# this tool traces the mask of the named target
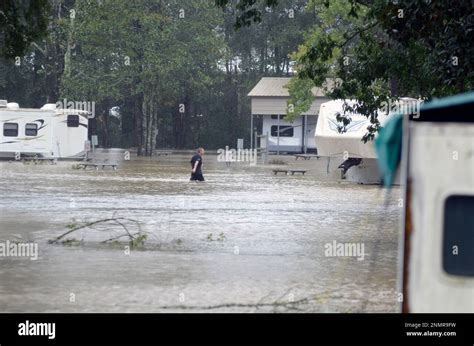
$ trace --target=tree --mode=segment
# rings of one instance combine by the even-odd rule
[[[215,32],[219,19],[215,8],[204,2],[159,1],[155,0],[129,2],[123,1],[113,1],[93,2],[77,0],[76,5],[78,15],[75,33],[76,54],[71,60],[70,74],[65,74],[62,89],[64,95],[76,98],[92,100],[101,104],[99,121],[103,130],[102,138],[107,138],[107,127],[108,111],[113,105],[120,104],[122,109],[133,113],[134,137],[139,154],[151,155],[156,147],[159,124],[171,119],[174,129],[177,148],[185,145],[186,128],[185,123],[195,115],[196,104],[194,100],[207,88],[210,81],[209,76],[216,70],[221,43]]]
[[[207,148],[221,148],[236,142],[237,138],[249,138],[250,103],[246,95],[262,76],[289,76],[292,72],[290,55],[303,41],[303,33],[318,21],[317,14],[305,12],[306,0],[283,0],[275,7],[267,7],[261,2],[257,7],[263,22],[234,30],[236,10],[230,3],[222,10],[209,1],[147,0],[48,0],[48,22],[46,35],[31,42],[17,66],[13,60],[0,64],[0,98],[6,98],[28,107],[41,107],[44,103],[62,100],[85,102],[95,102],[95,118],[89,121],[89,134],[99,134],[100,146],[136,147],[140,155],[151,155],[157,147],[189,148],[203,145]],[[110,114],[112,108],[120,112],[120,122]]]
[[[369,116],[371,124],[363,140],[371,140],[380,127],[377,111],[385,104],[394,103],[400,96],[408,96],[425,99],[454,94],[472,88],[474,80],[473,64],[474,14],[471,4],[464,3],[454,8],[447,2],[414,2],[410,1],[390,2],[375,0],[368,6],[359,1],[352,2],[349,7],[338,4],[314,0],[313,4],[315,8],[323,13],[332,13],[343,20],[334,23],[331,30],[314,30],[295,56],[298,63],[298,74],[299,78],[312,80],[316,86],[321,86],[323,77],[332,76],[340,81],[328,94],[333,99],[356,99],[359,103],[354,107],[346,107],[349,113],[353,111]],[[351,117],[341,116],[343,132]]]
[[[0,5],[0,56],[9,59],[23,56],[29,47],[30,43],[46,35],[48,19],[48,0],[26,0],[22,1],[8,0],[1,0]]]
[[[262,22],[262,15],[263,11],[262,8],[258,8],[259,1],[255,0],[242,0],[238,1],[234,0],[215,0],[216,5],[224,9],[229,6],[235,7],[236,11],[236,17],[234,27],[238,29],[245,26],[249,26],[253,23],[258,23]],[[261,4],[267,7],[274,7],[278,4],[278,0],[264,0]]]
[[[293,56],[296,61],[297,78],[301,81],[293,81],[290,88],[291,102],[297,105],[294,118],[309,108],[311,97],[310,89],[315,86],[322,87],[327,77],[335,78],[336,84],[326,94],[333,99],[354,99],[359,100],[355,107],[347,107],[347,113],[340,117],[342,132],[350,121],[350,112],[362,113],[370,118],[372,124],[363,140],[371,140],[380,126],[377,117],[381,105],[396,101],[401,95],[425,99],[457,93],[472,89],[474,81],[474,46],[474,10],[470,2],[460,2],[455,6],[445,1],[417,1],[353,0],[346,2],[332,2],[325,0],[311,0],[307,7],[308,11],[317,12],[323,22],[308,32],[304,43]],[[234,26],[250,25],[252,21],[259,22],[262,16],[255,11],[257,1],[250,0],[238,3],[239,15]],[[279,2],[262,0],[262,4],[276,6]],[[230,4],[227,0],[217,0],[218,5]]]
[[[65,40],[64,22],[69,18],[68,8],[75,0],[56,0],[42,1],[35,2],[26,1],[18,2],[4,2],[0,5],[7,8],[3,14],[8,13],[3,17],[0,9],[0,21],[6,26],[2,32],[1,37],[7,41],[3,48],[3,57],[0,57],[0,92],[5,98],[19,102],[26,106],[39,107],[46,103],[54,103],[58,100],[59,90],[59,80],[63,70],[63,61],[65,48],[63,44]],[[17,92],[22,89],[22,93]]]

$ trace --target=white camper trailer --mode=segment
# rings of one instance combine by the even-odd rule
[[[0,100],[0,158],[17,158],[33,156],[41,158],[57,159],[68,158],[81,158],[84,154],[84,146],[88,136],[88,112],[70,109],[57,109],[55,104],[46,104],[40,109],[20,108],[17,103],[9,103]]]
[[[268,136],[268,150],[274,152],[280,152],[295,153],[315,151],[316,148],[314,140],[314,134],[316,122],[316,116],[307,115],[298,117],[295,121],[290,122],[285,119],[285,114],[281,115],[275,114],[276,115],[264,116],[262,114],[262,120],[261,133]]]
[[[365,143],[361,141],[362,137],[367,133],[367,128],[370,124],[369,120],[366,116],[358,114],[353,114],[350,116],[352,120],[349,125],[347,125],[345,133],[339,133],[338,128],[340,124],[337,119],[338,114],[343,114],[344,101],[350,106],[355,106],[355,101],[351,100],[333,100],[322,104],[320,110],[319,117],[316,128],[315,135],[316,144],[319,156],[334,157],[360,158],[375,159],[376,155],[374,147],[371,143]],[[383,122],[387,116],[383,116],[378,120]]]
[[[346,104],[351,107],[355,106],[356,100],[332,100],[321,105],[319,116],[316,127],[315,136],[317,151],[319,156],[334,159],[337,168],[342,168],[347,180],[363,184],[380,184],[380,174],[377,165],[377,157],[374,145],[372,141],[364,143],[362,140],[363,136],[368,132],[368,128],[371,124],[369,118],[360,114],[350,114],[351,122],[346,127],[346,132],[340,133],[337,128],[341,125],[337,119],[337,115],[344,115],[344,105]],[[401,108],[411,108],[416,109],[419,103],[418,100],[410,98],[401,98],[399,102],[392,107],[387,107],[387,109],[378,113],[378,119],[382,127],[392,115],[392,110],[396,112]],[[399,178],[395,179],[398,183]]]
[[[359,183],[367,184],[380,183],[380,178],[377,166],[375,149],[372,142],[364,143],[361,139],[367,132],[367,128],[370,124],[370,120],[366,116],[358,114],[353,114],[350,116],[352,120],[346,128],[346,132],[341,133],[337,130],[340,125],[337,119],[338,114],[344,114],[344,102],[350,106],[354,106],[356,101],[350,100],[333,100],[322,104],[320,109],[318,121],[316,126],[315,137],[318,155],[322,157],[328,157],[338,168],[342,168],[347,180]],[[384,122],[388,116],[380,115],[379,121]]]

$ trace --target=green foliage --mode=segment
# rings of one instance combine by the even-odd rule
[[[140,234],[136,236],[130,241],[130,244],[131,248],[138,248],[143,247],[147,238],[147,235],[145,234]]]
[[[124,1],[105,1],[100,3],[76,0],[78,14],[74,30],[76,55],[71,58],[70,74],[64,76],[62,86],[62,94],[68,98],[92,100],[101,105],[97,124],[104,133],[102,137],[110,137],[114,130],[108,119],[107,110],[112,106],[119,105],[124,116],[124,124],[130,124],[134,128],[124,129],[123,134],[133,132],[132,136],[136,145],[144,150],[144,154],[151,155],[155,146],[159,126],[179,127],[177,146],[184,146],[185,141],[183,123],[186,119],[193,122],[199,107],[199,99],[211,85],[217,70],[217,63],[223,42],[215,31],[220,21],[217,9],[204,2],[152,1],[143,1],[132,3]],[[178,113],[180,103],[185,105],[185,113]],[[100,20],[96,17],[99,12]]]
[[[66,225],[66,228],[70,230],[74,229],[78,227],[78,224],[75,219],[72,219],[70,223]]]
[[[302,106],[297,113],[305,112],[309,107],[307,93],[312,86],[321,86],[327,77],[337,78],[335,88],[326,94],[332,99],[355,99],[358,103],[353,107],[346,107],[345,114],[340,117],[341,131],[345,131],[345,126],[349,123],[347,113],[355,112],[363,114],[370,118],[371,124],[363,140],[371,140],[380,127],[376,112],[386,102],[392,102],[403,96],[427,99],[437,96],[446,96],[473,88],[474,76],[473,69],[474,15],[472,5],[466,2],[454,8],[447,2],[435,2],[399,1],[397,3],[380,0],[373,1],[369,7],[361,1],[337,2],[314,0],[310,3],[321,17],[323,24],[313,29],[306,37],[306,41],[293,56],[297,62],[298,78],[307,81],[312,81],[313,85],[301,82],[292,83],[290,90],[293,100],[301,100]]]
[[[237,12],[234,27],[238,29],[245,26],[249,26],[253,23],[258,23],[262,22],[262,9],[257,6],[258,2],[257,0],[242,0],[238,1],[224,0],[215,0],[217,6],[224,8],[224,9],[230,5],[235,5],[236,11]],[[263,5],[269,8],[275,7],[278,3],[278,0],[264,0]]]
[[[292,121],[302,114],[308,110],[315,99],[315,97],[312,91],[314,84],[311,80],[307,79],[303,79],[293,78],[288,84],[287,86],[290,92],[291,97],[287,102],[288,109],[287,110],[287,115],[285,119],[288,121]]]
[[[187,1],[142,0],[138,1],[114,0],[91,1],[87,0],[49,0],[47,15],[49,19],[45,37],[29,43],[18,67],[11,61],[0,61],[0,98],[18,102],[23,107],[40,107],[46,102],[54,103],[61,100],[95,102],[95,118],[90,121],[89,134],[99,134],[99,145],[105,147],[136,147],[141,155],[152,155],[154,148],[194,148],[198,146],[214,149],[235,145],[237,138],[243,138],[249,144],[250,102],[246,95],[262,76],[289,76],[291,69],[290,54],[302,43],[304,33],[318,21],[317,14],[305,12],[306,0],[290,0],[264,2],[258,0],[252,4],[260,14],[261,22],[251,26],[244,25],[236,32],[234,28],[235,20],[244,2],[237,9],[235,0],[220,8],[212,2],[199,0]],[[109,112],[112,107],[120,108],[121,122],[117,121]],[[180,105],[184,105],[184,113],[179,112]]]
[[[68,34],[68,21],[74,0],[52,1],[41,1],[35,2],[34,8],[37,8],[36,16],[45,16],[45,21],[49,24],[43,29],[39,29],[40,22],[30,16],[28,20],[22,23],[26,30],[31,30],[36,33],[30,37],[25,32],[24,48],[22,52],[18,52],[18,56],[14,59],[0,57],[0,96],[8,100],[14,101],[25,107],[40,107],[46,103],[54,103],[58,101],[59,89],[59,80],[64,68],[64,57],[66,50],[65,42]],[[20,5],[18,1],[16,5],[25,8],[30,2],[26,1]],[[23,15],[19,14],[16,20],[21,20]]]
[[[48,0],[22,1],[5,0],[0,5],[0,97],[17,102],[26,107],[36,107],[63,99],[96,102],[96,118],[90,123],[90,134],[99,134],[102,146],[137,147],[140,154],[151,155],[156,147],[192,148],[201,145],[212,149],[234,144],[237,138],[249,138],[250,103],[246,95],[262,76],[290,76],[294,61],[298,76],[289,85],[292,111],[288,119],[294,119],[309,108],[313,99],[311,88],[323,86],[327,78],[335,79],[335,87],[327,91],[328,97],[359,100],[354,109],[347,107],[346,112],[355,111],[369,116],[372,124],[363,140],[371,140],[379,127],[377,111],[383,103],[405,96],[428,99],[473,89],[474,79],[474,11],[470,1],[460,2],[455,6],[445,1],[399,1],[373,0],[368,7],[367,1],[287,0],[249,0],[181,1],[147,0],[137,1],[115,0]],[[120,107],[121,124],[109,116],[109,109]],[[350,119],[344,113],[340,118],[342,132]],[[12,59],[15,55],[21,57],[18,65]],[[184,113],[178,110],[184,104]]]
[[[48,23],[48,11],[49,9],[47,0],[26,0],[22,1],[14,0],[2,0],[0,3],[0,57],[10,59],[12,59],[18,56],[22,57],[28,49],[30,43],[41,38],[46,35],[46,30]]]

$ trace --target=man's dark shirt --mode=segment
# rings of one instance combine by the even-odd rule
[[[191,160],[191,165],[192,169],[193,169],[196,162],[198,162],[198,164],[195,173],[198,174],[202,174],[201,168],[202,164],[202,157],[198,154],[197,154],[193,156]]]

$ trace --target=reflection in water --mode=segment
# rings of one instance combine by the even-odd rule
[[[176,155],[169,158],[127,160],[118,171],[89,171],[71,169],[72,163],[61,162],[56,166],[1,162],[0,238],[39,242],[39,258],[36,262],[25,258],[0,258],[0,312],[73,312],[238,311],[325,312],[398,311],[396,279],[398,231],[398,187],[393,190],[388,206],[384,206],[384,191],[376,186],[355,185],[324,180],[326,167],[324,162],[305,163],[311,171],[307,176],[274,176],[267,167],[234,164],[229,168],[208,154],[205,158],[204,172],[207,183],[189,183],[189,157]],[[47,241],[64,232],[71,221],[92,220],[116,216],[138,220],[149,235],[145,247],[127,254],[122,247],[100,244],[106,237],[102,232],[89,230],[73,235],[79,240],[85,240],[82,246],[49,245]],[[365,255],[363,262],[354,257],[325,257],[325,244],[334,242],[364,243]]]

